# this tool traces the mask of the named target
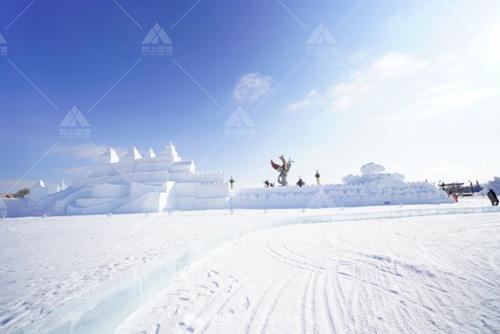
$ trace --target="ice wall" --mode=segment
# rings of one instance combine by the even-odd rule
[[[424,182],[420,183],[407,183],[400,185],[393,185],[379,184],[375,183],[353,183],[342,185],[333,185],[277,188],[255,189],[243,189],[231,195],[230,206],[234,208],[310,208],[343,207],[402,204],[421,204],[446,203],[450,201],[445,193],[431,185]]]
[[[431,184],[424,182],[404,182],[404,176],[397,173],[382,173],[386,169],[378,164],[370,163],[360,167],[361,175],[349,175],[343,178],[344,184],[329,184],[321,186],[307,186],[301,187],[291,186],[287,187],[267,188],[243,189],[235,191],[231,196],[230,207],[237,208],[310,208],[343,207],[401,204],[422,204],[445,203],[450,202],[448,196],[442,191]]]

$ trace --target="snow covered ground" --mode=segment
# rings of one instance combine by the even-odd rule
[[[175,213],[171,215],[126,215],[0,219],[0,332],[111,333],[116,327],[120,333],[155,332],[161,333],[198,331],[217,332],[262,332],[318,331],[357,332],[416,331],[494,332],[500,330],[500,212],[494,212],[485,198],[453,204],[308,210],[244,211],[208,211]],[[309,222],[329,222],[317,224],[297,225]]]
[[[174,215],[141,215],[88,216],[34,218],[21,218],[0,220],[0,287],[0,332],[27,328],[28,332],[37,332],[43,328],[51,328],[55,324],[64,324],[67,319],[77,318],[86,313],[87,309],[97,307],[102,300],[114,301],[116,290],[126,292],[138,281],[141,285],[145,276],[149,275],[147,284],[163,284],[154,282],[154,275],[160,275],[159,279],[168,278],[172,270],[172,260],[175,267],[189,264],[191,260],[181,257],[188,252],[192,256],[218,246],[225,240],[244,233],[247,225],[253,226],[251,217],[241,217],[235,225],[233,217],[227,214],[201,213]],[[106,320],[98,320],[99,325],[105,323],[106,331],[120,320],[108,319],[116,316],[115,310],[102,310],[96,315]],[[141,286],[141,298],[146,298],[157,290],[155,286]],[[142,301],[134,301],[135,296],[130,296],[130,309]],[[179,258],[186,263],[177,264]],[[157,273],[157,269],[167,271]],[[123,308],[122,313],[129,310]]]
[[[313,333],[500,333],[500,215],[477,214],[471,215],[418,217],[401,219],[295,225],[252,233],[230,244],[179,275],[174,284],[128,318],[119,329],[120,333]]]

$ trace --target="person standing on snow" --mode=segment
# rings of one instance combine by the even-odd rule
[[[296,183],[298,187],[302,187],[306,184],[305,183],[300,176],[299,179],[297,183]]]
[[[487,194],[488,198],[489,198],[492,204],[492,206],[498,206],[499,202],[499,200],[495,192],[491,189],[490,189]]]

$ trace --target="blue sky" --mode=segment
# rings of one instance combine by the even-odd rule
[[[309,183],[317,168],[327,182],[339,182],[344,175],[357,172],[360,164],[375,161],[414,180],[487,180],[499,174],[500,150],[497,140],[500,121],[498,87],[500,55],[500,3],[487,0],[474,4],[464,0],[420,1],[262,1],[132,1],[24,1],[5,0],[0,5],[0,32],[7,42],[7,51],[0,56],[1,142],[3,157],[0,167],[0,191],[7,191],[24,175],[16,187],[28,185],[35,179],[44,178],[50,183],[80,175],[95,162],[99,150],[112,146],[123,152],[135,145],[144,152],[149,146],[159,151],[163,145],[172,140],[183,158],[196,160],[200,171],[221,170],[244,185],[257,184],[266,178],[276,178],[268,162],[282,153],[296,161],[291,178],[303,177]],[[172,56],[142,55],[141,43],[156,22],[161,26],[172,41]],[[60,138],[60,123],[75,104],[90,125],[90,136],[86,138]],[[336,53],[322,56],[306,54],[306,42],[321,22],[336,40]],[[227,137],[224,132],[227,121],[239,105],[246,111],[254,124],[255,136],[251,138]]]

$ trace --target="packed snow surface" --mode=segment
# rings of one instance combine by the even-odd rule
[[[310,332],[315,329],[320,332],[368,332],[362,328],[380,332],[499,332],[500,296],[500,213],[497,208],[491,208],[486,198],[453,204],[304,210],[237,210],[205,211],[150,215],[139,214],[127,215],[0,219],[0,333],[119,333],[224,332]]]
[[[206,212],[202,215],[186,213],[178,216],[160,215],[79,216],[69,217],[21,218],[0,220],[0,298],[0,333],[27,328],[27,332],[38,332],[46,328],[51,329],[54,323],[64,323],[67,317],[77,317],[89,308],[95,307],[103,299],[113,300],[114,296],[108,296],[115,288],[129,289],[134,280],[141,280],[145,274],[155,275],[154,269],[164,266],[169,271],[170,260],[196,245],[204,251],[204,242],[213,242],[210,248],[215,248],[225,241],[226,235],[242,231],[243,223],[252,224],[251,218],[242,217],[239,223],[233,223],[233,217],[226,214],[211,214]],[[105,320],[107,331],[110,320]]]
[[[174,284],[127,319],[119,328],[118,333],[409,333],[500,333],[500,214],[419,217],[387,220],[324,223],[311,225],[294,225],[252,233],[222,249],[179,275]]]

